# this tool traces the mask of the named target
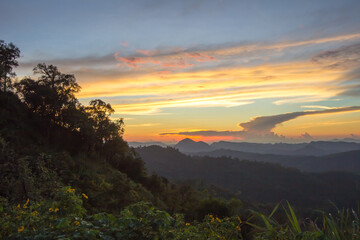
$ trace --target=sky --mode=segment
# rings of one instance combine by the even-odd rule
[[[54,1],[0,0],[0,38],[8,43],[13,42],[22,52],[16,69],[17,79],[27,76],[33,76],[32,69],[41,62],[58,66],[61,72],[74,74],[82,89],[77,96],[85,106],[92,99],[101,99],[111,104],[115,110],[114,118],[123,118],[125,123],[125,141],[160,141],[170,143],[187,137],[204,141],[295,142],[349,138],[360,140],[360,1],[342,0],[281,1],[253,0],[234,1],[226,0],[186,0],[182,1],[160,0],[129,1],[71,0]]]

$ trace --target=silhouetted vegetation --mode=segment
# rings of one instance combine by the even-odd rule
[[[197,205],[203,198],[193,190],[184,186],[179,186],[156,174],[148,175],[144,163],[134,150],[122,138],[124,124],[122,119],[111,120],[111,115],[114,111],[111,105],[99,99],[91,100],[88,106],[82,105],[75,96],[80,90],[74,75],[61,73],[56,66],[40,63],[34,69],[34,74],[38,78],[27,77],[13,84],[14,88],[8,88],[0,93],[0,158],[0,167],[1,171],[0,182],[0,196],[11,202],[19,202],[27,199],[40,201],[52,199],[60,188],[70,185],[79,191],[87,194],[90,200],[86,202],[85,207],[91,212],[105,211],[114,213],[128,205],[140,201],[146,201],[173,213],[177,212],[188,213],[190,219],[198,218],[196,211]],[[11,49],[18,49],[11,44]]]
[[[0,91],[6,92],[7,90],[12,88],[12,77],[16,76],[13,70],[13,68],[18,66],[18,63],[16,59],[20,57],[20,50],[12,43],[7,44],[2,40],[0,40]]]

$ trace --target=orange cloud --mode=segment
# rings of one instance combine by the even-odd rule
[[[134,68],[138,68],[138,64],[141,64],[146,63],[146,60],[142,58],[137,58],[133,57],[129,58],[116,57],[117,60],[120,61],[121,61],[128,66]]]
[[[168,68],[183,68],[192,67],[194,64],[186,62],[183,58],[180,58],[175,60],[164,62],[159,62],[157,63],[163,67]]]
[[[155,55],[159,53],[157,50],[144,50],[139,49],[135,50],[139,53],[140,53],[147,56]]]
[[[203,62],[211,61],[215,60],[215,58],[206,54],[197,52],[193,53],[186,53],[187,55],[188,56],[195,59],[196,61]]]
[[[145,57],[120,57],[118,52],[117,51],[114,55],[115,58],[119,63],[116,65],[121,66],[121,62],[122,63],[129,67],[137,69],[139,65],[144,64],[142,65],[149,64],[155,64],[160,66],[164,68],[170,68],[174,69],[191,67],[195,65],[182,57],[170,58],[161,58],[159,59],[155,57],[151,57],[151,55],[153,55],[157,53],[157,51],[136,50],[136,51],[145,55],[147,56]]]
[[[150,50],[136,49],[136,52],[142,54],[140,55],[135,54],[128,56],[119,56],[118,51],[114,55],[115,59],[119,62],[118,66],[125,65],[132,68],[138,68],[140,64],[144,65],[148,65],[149,68],[151,64],[155,64],[163,68],[170,68],[174,69],[183,68],[193,67],[195,62],[203,62],[214,61],[215,57],[209,55],[198,51],[194,52],[188,51],[185,49],[178,47],[172,48],[165,48],[160,51],[158,50]]]

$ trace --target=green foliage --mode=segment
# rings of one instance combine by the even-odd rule
[[[353,209],[342,210],[336,209],[335,214],[322,212],[320,217],[316,220],[306,219],[302,221],[297,217],[294,210],[288,202],[287,206],[283,208],[287,217],[287,221],[283,224],[279,223],[274,216],[275,212],[278,210],[279,204],[275,207],[272,213],[268,216],[258,212],[254,212],[254,215],[258,217],[264,223],[262,224],[247,223],[252,226],[258,231],[254,233],[256,239],[277,239],[281,240],[290,239],[308,240],[315,239],[329,239],[333,240],[356,239],[360,239],[359,221],[358,214]]]
[[[276,214],[280,205],[278,204],[268,216],[254,211],[252,216],[245,220],[238,216],[220,218],[212,214],[205,216],[203,220],[199,222],[195,221],[191,222],[185,221],[184,215],[176,214],[172,216],[168,213],[153,207],[150,203],[140,202],[127,206],[116,214],[111,214],[103,212],[91,214],[87,214],[83,204],[91,199],[87,195],[68,186],[60,189],[55,195],[54,199],[41,202],[28,200],[16,205],[9,204],[4,198],[0,199],[0,238],[17,239],[135,239],[199,239],[270,239],[289,240],[295,239],[304,240],[317,239],[321,240],[332,239],[340,240],[347,239],[358,239],[360,234],[358,213],[353,210],[342,210],[336,209],[335,215],[322,213],[321,218],[315,221],[309,220],[303,221],[296,216],[293,208],[288,204],[282,208],[287,214],[287,220],[281,224],[276,220]]]
[[[116,215],[105,213],[99,213],[87,215],[82,203],[89,200],[87,195],[83,193],[81,194],[71,187],[65,187],[60,189],[53,201],[32,202],[28,200],[24,203],[13,206],[5,202],[1,202],[0,215],[0,237],[4,238],[19,239],[29,238],[34,239],[144,239],[241,239],[241,223],[240,218],[227,218],[221,219],[211,215],[206,217],[203,222],[197,223],[191,223],[185,222],[182,215],[170,216],[167,212],[156,209],[148,203],[141,202],[128,206]]]

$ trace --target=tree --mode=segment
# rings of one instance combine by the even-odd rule
[[[47,65],[43,63],[34,68],[34,74],[41,74],[37,81],[30,78],[26,78],[17,83],[16,86],[18,92],[24,102],[28,105],[30,109],[44,117],[46,117],[55,122],[61,125],[66,125],[63,118],[63,111],[70,109],[76,109],[77,105],[79,105],[78,101],[74,95],[80,90],[80,86],[76,82],[74,75],[68,74],[64,74],[58,71],[57,67],[52,65]]]
[[[110,116],[114,111],[110,104],[108,104],[103,101],[99,99],[95,99],[90,102],[90,106],[85,109],[90,115],[93,121],[95,133],[101,145],[102,144],[108,141],[120,136],[123,132],[123,123],[122,119],[115,121],[111,121]]]
[[[7,44],[2,40],[0,40],[0,91],[6,91],[8,87],[12,87],[11,81],[11,77],[15,77],[15,73],[13,71],[13,67],[19,66],[18,65],[18,63],[16,59],[20,57],[20,50],[12,43]]]

